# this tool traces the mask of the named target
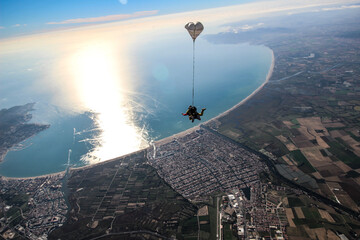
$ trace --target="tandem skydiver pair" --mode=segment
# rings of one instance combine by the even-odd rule
[[[202,109],[201,113],[197,113],[197,109],[194,105],[194,99],[195,93],[194,89],[195,77],[194,79],[195,73],[195,40],[200,34],[203,30],[204,28],[202,24],[203,23],[198,22],[195,24],[192,22],[188,22],[185,26],[193,40],[193,77],[192,96],[192,105],[189,106],[186,112],[187,113],[182,113],[183,116],[189,116],[189,121],[190,119],[193,123],[195,119],[201,120],[200,116],[203,116],[203,112],[207,109],[205,108]]]

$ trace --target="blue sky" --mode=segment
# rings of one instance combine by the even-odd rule
[[[122,20],[123,19],[153,15],[158,15],[217,7],[256,1],[248,0],[154,0],[0,0],[0,38],[3,38],[51,30],[76,26],[80,24],[85,24],[101,22],[107,22],[105,16],[114,15],[112,19]],[[79,18],[82,19],[79,24]],[[91,22],[87,21],[92,18]]]

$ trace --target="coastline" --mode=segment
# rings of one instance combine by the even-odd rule
[[[5,159],[5,157],[10,150],[12,148],[8,148],[10,149],[6,149],[5,151],[0,152],[0,163],[4,161],[3,160]]]
[[[3,180],[30,180],[44,178],[55,177],[59,177],[61,178],[65,176],[66,170],[58,172],[46,174],[37,176],[25,177],[14,177],[0,176],[0,179]]]
[[[273,50],[270,49],[272,53],[272,61],[264,83],[261,85],[248,96],[237,104],[222,113],[221,113],[215,117],[209,120],[204,123],[205,124],[211,121],[216,120],[224,116],[225,116],[235,109],[242,105],[250,99],[262,89],[269,81],[273,73],[274,68],[275,64],[275,59]]]
[[[130,155],[154,146],[154,145],[158,145],[170,142],[177,138],[185,136],[195,131],[200,129],[201,125],[206,124],[218,120],[218,119],[227,115],[232,111],[240,106],[244,104],[262,89],[269,81],[273,73],[275,62],[274,51],[271,49],[272,58],[270,67],[265,80],[262,84],[249,95],[238,103],[229,109],[206,121],[198,125],[178,133],[172,135],[149,144],[149,146],[147,147],[131,153],[111,159],[106,160],[95,164],[89,165],[84,166],[76,168],[69,168],[69,171],[77,169],[85,169],[96,165],[100,165],[110,161],[116,160],[123,157]],[[24,180],[41,178],[50,177],[61,175],[65,175],[66,169],[64,171],[37,176],[27,177],[12,177],[0,176],[0,179],[7,180]]]

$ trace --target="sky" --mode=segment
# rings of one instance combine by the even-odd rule
[[[209,9],[249,3],[264,2],[268,3],[275,2],[283,2],[284,6],[290,4],[294,1],[254,0],[157,0],[0,0],[0,39],[8,38],[31,34],[76,27],[84,25],[104,23],[145,17],[165,15],[184,12],[193,12],[197,10]],[[314,4],[328,2],[346,3],[351,2],[356,2],[356,0],[303,0],[304,4]]]
[[[0,38],[4,38],[28,34],[78,26],[82,24],[89,24],[109,22],[156,15],[160,15],[218,7],[251,2],[257,2],[253,0],[194,0],[96,0],[0,0]]]

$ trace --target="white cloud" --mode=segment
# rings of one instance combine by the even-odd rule
[[[254,25],[247,25],[247,24],[243,26],[242,26],[238,29],[244,30],[248,30],[253,29],[257,27],[259,27],[265,24],[263,23],[258,23]]]
[[[360,8],[360,5],[341,5],[343,6],[333,7],[320,8],[309,10],[304,11],[290,12],[286,13],[289,15],[300,14],[306,12],[316,12],[327,11],[342,10],[358,8]]]
[[[340,7],[324,8],[322,8],[323,11],[327,11],[340,10],[355,8],[360,8],[360,5],[344,5]]]
[[[16,27],[27,26],[27,24],[14,24],[16,25],[12,25],[12,27]]]
[[[127,0],[119,0],[120,3],[124,5],[128,4],[127,3]]]
[[[5,27],[1,26],[0,25],[0,29],[5,29]]]
[[[253,25],[248,25],[248,24],[238,27],[229,27],[224,31],[229,32],[237,33],[241,31],[245,31],[257,28],[264,25],[265,24],[261,22]]]
[[[111,15],[98,17],[88,18],[84,18],[70,19],[59,22],[49,22],[46,24],[67,24],[86,23],[92,23],[99,22],[114,21],[123,20],[133,18],[148,16],[154,15],[158,13],[158,10],[154,10],[150,11],[145,11],[137,12],[130,14],[125,14]]]

